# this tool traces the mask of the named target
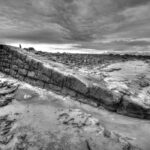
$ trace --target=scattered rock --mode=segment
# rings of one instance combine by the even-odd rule
[[[75,127],[82,128],[89,126],[93,127],[94,126],[96,127],[94,128],[99,128],[100,123],[99,123],[98,119],[94,118],[89,114],[84,113],[77,109],[73,110],[68,110],[60,112],[58,119],[58,120],[64,124],[69,125],[71,125]]]
[[[0,144],[6,145],[7,144],[12,140],[14,135],[11,131],[13,125],[15,121],[16,120],[9,119],[8,115],[4,116],[1,116],[0,119]]]
[[[147,87],[150,85],[150,81],[147,79],[141,79],[139,82],[139,84],[142,88]]]
[[[0,86],[0,107],[2,107],[8,105],[14,98],[15,93],[17,90],[19,86],[20,85],[15,85],[12,83],[4,82],[2,83],[1,81]]]
[[[140,150],[140,149],[130,143],[129,140],[133,140],[131,138],[125,137],[117,133],[109,131],[109,130],[104,127],[102,127],[98,119],[94,118],[92,115],[85,113],[84,113],[80,110],[76,109],[70,109],[68,110],[59,111],[61,112],[58,115],[58,120],[63,124],[67,126],[71,126],[67,129],[69,130],[72,128],[70,127],[77,128],[80,130],[82,130],[88,132],[88,133],[96,135],[105,139],[105,138],[111,141],[116,142],[116,144],[118,144],[123,148],[120,150]],[[87,146],[87,150],[91,150],[93,148],[90,145],[90,144],[87,139],[86,142]],[[99,141],[100,143],[102,142],[100,141]]]

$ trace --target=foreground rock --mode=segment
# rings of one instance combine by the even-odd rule
[[[1,116],[0,119],[0,143],[1,145],[5,145],[9,144],[9,142],[13,139],[14,133],[11,132],[12,127],[15,121],[15,120],[10,119],[7,115],[5,116]]]
[[[14,98],[15,93],[17,90],[19,86],[20,85],[16,85],[12,83],[4,82],[0,82],[0,107],[2,107],[8,105],[11,101],[12,103],[12,101]]]
[[[99,121],[99,120],[93,117],[92,116],[92,115],[84,113],[77,109],[69,109],[71,110],[63,111],[59,114],[59,116],[58,120],[66,126],[68,126],[68,130],[72,127],[76,129],[76,130],[81,129],[83,133],[85,131],[89,133],[91,134],[89,135],[95,135],[97,136],[96,140],[94,136],[89,139],[85,139],[86,147],[87,145],[87,150],[96,149],[94,150],[98,149],[97,150],[101,148],[102,149],[113,149],[118,150],[116,149],[127,150],[140,150],[139,148],[132,145],[127,139],[127,137],[124,137],[114,132],[112,132],[103,127]],[[95,141],[99,141],[99,143],[98,143]],[[101,143],[105,143],[104,145]]]
[[[130,143],[131,139],[116,132],[108,130],[101,122],[98,118],[95,117],[91,114],[83,111],[83,110],[75,108],[77,104],[75,106],[72,102],[72,106],[63,101],[63,97],[47,91],[37,88],[31,86],[27,84],[21,82],[17,84],[15,80],[10,82],[5,76],[1,82],[1,88],[11,91],[10,89],[13,87],[17,87],[13,94],[14,94],[12,103],[9,103],[0,107],[0,149],[5,150],[56,150],[97,150],[101,149],[110,150],[142,150],[136,144]],[[11,94],[7,92],[4,92],[3,95],[8,96]],[[58,97],[61,97],[60,101]],[[20,85],[19,87],[16,85]]]

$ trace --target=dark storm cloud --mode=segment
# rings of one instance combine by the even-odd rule
[[[150,45],[150,41],[146,41],[142,40],[140,41],[134,41],[125,43],[126,45],[133,46],[149,46]]]
[[[130,38],[135,37],[142,38],[139,36],[145,37],[149,37],[150,31],[149,32],[150,18],[149,12],[150,8],[149,0],[1,0],[0,3],[0,39],[6,39],[23,40],[37,42],[48,42],[46,43],[55,42],[66,42],[87,41],[100,40],[106,38],[117,38],[128,37]]]
[[[115,45],[119,45],[132,46],[142,46],[140,47],[145,46],[150,46],[150,41],[149,41],[142,39],[137,39],[139,40],[135,39],[130,40],[132,39],[124,40],[126,39],[122,40],[121,40],[109,42],[110,43]]]
[[[105,35],[107,35],[121,32],[125,32],[125,33],[131,29],[131,30],[136,27],[138,31],[138,25],[140,29],[143,23],[144,24],[149,25],[149,18],[148,11],[145,13],[144,7],[149,9],[149,3],[148,5],[149,0],[145,0],[141,1],[137,0],[81,0],[83,1],[75,0],[53,0],[49,1],[45,0],[45,3],[48,8],[46,7],[45,11],[41,11],[41,14],[46,15],[48,16],[51,21],[58,24],[68,31],[69,38],[76,41],[88,41],[105,37]],[[41,8],[40,10],[44,10],[42,8],[45,8],[45,5],[41,4]],[[142,34],[145,34],[147,31],[144,30]],[[148,17],[143,16],[143,14],[147,16]]]
[[[119,9],[125,8],[128,7],[134,7],[140,5],[144,5],[150,2],[150,0],[113,0],[113,1]]]
[[[36,31],[28,32],[21,34],[17,34],[17,33],[12,35],[8,34],[10,35],[5,35],[5,37],[9,40],[13,39],[16,40],[20,39],[20,41],[25,42],[31,42],[31,41],[35,43],[63,43],[66,41],[63,39],[67,39],[68,38],[64,35],[63,37],[63,34],[60,33],[55,31],[56,32],[52,31],[47,31],[42,30],[40,31]]]

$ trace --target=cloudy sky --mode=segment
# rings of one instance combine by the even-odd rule
[[[63,43],[84,42],[97,43],[102,41],[106,43],[115,40],[122,41],[132,45],[140,44],[149,45],[150,41],[150,0],[0,0],[0,41],[4,42],[11,41],[21,41],[43,43]]]

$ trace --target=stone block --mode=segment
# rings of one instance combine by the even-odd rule
[[[30,67],[31,65],[33,69],[38,69],[38,62],[36,60],[32,59],[31,60]]]
[[[25,77],[24,81],[34,86],[37,86],[43,88],[44,86],[44,82],[37,80],[31,78]]]
[[[26,55],[22,53],[21,55],[20,53],[20,59],[23,61],[25,61],[27,56],[28,55]]]
[[[87,91],[88,93],[88,88],[85,83],[84,83],[78,79],[72,76],[67,76],[67,79],[65,81],[64,86],[70,89],[75,90],[75,91],[80,93],[84,95],[86,95]]]
[[[32,64],[32,58],[28,56],[27,56],[25,61],[26,61],[27,64],[30,65]]]
[[[11,70],[10,72],[10,76],[11,74],[14,78],[17,73],[17,71]]]
[[[26,77],[24,79],[25,83],[26,82],[32,85],[34,84],[32,83],[36,81],[30,78]]]
[[[45,83],[44,86],[44,88],[48,89],[49,91],[50,89],[54,91],[61,92],[62,88],[61,90],[61,87],[51,84]]]
[[[10,74],[10,69],[5,68],[4,71],[6,74]]]
[[[20,59],[17,59],[15,62],[15,64],[21,68],[23,68],[24,64]]]
[[[17,77],[20,81],[24,81],[24,78],[26,78],[22,75],[18,75],[18,77]]]
[[[36,76],[37,79],[48,83],[49,81],[50,83],[50,78],[43,74],[43,72],[38,72],[37,71]]]
[[[10,68],[10,64],[8,63],[3,62],[3,67],[6,68]]]
[[[39,80],[35,80],[32,84],[33,85],[43,88],[44,86],[44,82],[43,82]]]
[[[42,69],[42,73],[49,77],[53,76],[52,75],[52,69],[45,67]]]
[[[51,77],[51,81],[50,82],[55,85],[62,87],[63,87],[63,84],[66,79],[66,77],[62,74],[58,72],[53,70],[52,73]]]
[[[27,71],[26,69],[19,69],[18,73],[22,75],[26,76],[28,72]]]
[[[74,91],[67,88],[63,87],[62,92],[61,90],[62,94],[67,95],[69,95],[73,97],[76,97],[77,93]]]
[[[19,67],[17,65],[13,65],[10,67],[14,70],[19,70]]]
[[[145,118],[145,110],[147,110],[147,108],[138,104],[138,102],[131,101],[133,100],[128,96],[124,95],[126,96],[123,96],[121,105],[120,106],[117,111],[118,113],[126,115],[133,117],[141,118]]]
[[[25,63],[24,62],[23,68],[27,70],[29,69],[29,65]]]
[[[98,86],[98,87],[96,86],[92,86],[94,87],[89,87],[89,91],[88,96],[90,96],[92,98],[96,99],[101,103],[103,104],[110,109],[116,110],[119,103],[120,103],[121,99],[121,94],[114,93],[111,91],[110,91],[104,87],[100,86],[102,87]]]
[[[33,71],[28,71],[28,72],[27,76],[31,78],[36,78],[35,72]]]

